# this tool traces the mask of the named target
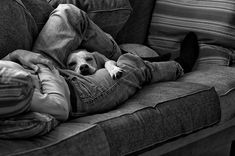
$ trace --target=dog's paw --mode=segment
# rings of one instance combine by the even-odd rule
[[[111,77],[115,80],[121,78],[121,77],[123,73],[123,69],[119,68],[120,67],[116,67],[114,68],[110,71],[110,73]]]

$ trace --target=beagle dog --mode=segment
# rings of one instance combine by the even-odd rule
[[[119,67],[118,67],[116,62],[112,60],[110,60],[103,55],[97,52],[88,52],[88,51],[84,49],[81,49],[74,51],[68,56],[67,63],[67,68],[76,72],[82,75],[90,75],[94,74],[97,70],[102,68],[106,68],[110,75],[113,79],[119,79],[122,75],[123,71],[124,70]]]

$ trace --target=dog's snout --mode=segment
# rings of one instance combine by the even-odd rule
[[[86,64],[82,64],[84,65],[81,65],[79,69],[80,69],[81,73],[85,73],[89,72],[89,66]]]

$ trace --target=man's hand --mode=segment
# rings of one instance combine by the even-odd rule
[[[39,70],[39,66],[38,68],[37,64],[41,64],[45,65],[51,69],[52,71],[54,68],[54,67],[51,61],[40,54],[25,50],[17,50],[13,51],[13,52],[9,54],[9,59],[12,61],[17,61],[21,63],[22,65],[34,70],[34,72],[37,72]]]

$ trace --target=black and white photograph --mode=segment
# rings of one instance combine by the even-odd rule
[[[235,0],[0,0],[0,156],[235,156]]]

